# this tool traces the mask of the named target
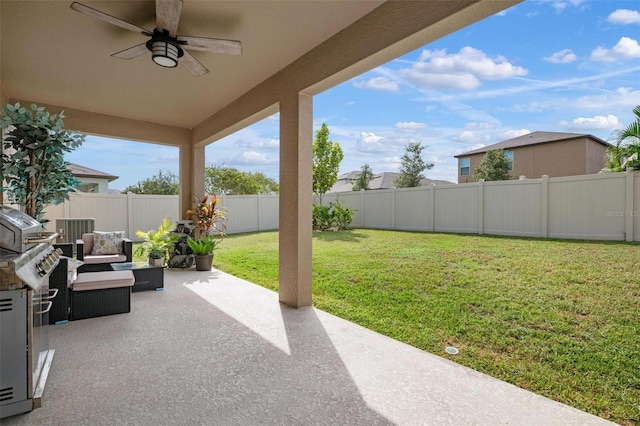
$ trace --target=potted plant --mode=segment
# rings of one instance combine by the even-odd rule
[[[157,230],[151,230],[147,232],[139,230],[135,233],[138,237],[143,238],[143,243],[136,248],[136,255],[142,255],[147,254],[149,259],[149,264],[153,266],[164,266],[166,257],[169,250],[178,239],[178,235],[171,233],[172,223],[168,218],[165,218]]]
[[[210,271],[212,266],[213,256],[215,249],[225,235],[224,233],[226,217],[226,211],[222,208],[216,207],[220,199],[214,195],[210,196],[206,194],[201,198],[196,197],[194,206],[186,212],[187,217],[193,221],[195,226],[195,238],[190,237],[187,241],[189,247],[195,255],[196,270],[201,271]]]

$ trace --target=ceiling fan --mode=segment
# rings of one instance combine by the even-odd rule
[[[74,10],[87,15],[131,31],[142,34],[151,38],[146,42],[113,54],[111,56],[123,59],[131,59],[151,51],[153,62],[161,66],[170,68],[177,67],[179,58],[181,64],[193,75],[197,77],[205,74],[210,71],[185,49],[235,55],[242,55],[241,41],[177,35],[177,31],[183,4],[183,0],[156,0],[156,29],[150,31],[77,2],[73,2],[70,7]]]

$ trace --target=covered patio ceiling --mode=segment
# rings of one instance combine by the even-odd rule
[[[70,10],[71,1],[4,1],[0,2],[0,100],[2,104],[20,102],[24,105],[36,103],[53,112],[65,109],[65,127],[85,133],[180,147],[180,212],[189,207],[194,196],[204,193],[204,146],[276,112],[280,113],[280,301],[293,306],[305,306],[311,304],[311,169],[313,129],[312,96],[430,42],[507,8],[522,0],[314,1],[184,1],[177,33],[183,35],[238,40],[242,42],[242,57],[191,51],[210,72],[195,78],[182,67],[166,69],[154,64],[148,54],[128,60],[116,59],[109,55],[147,41],[144,36]],[[154,29],[155,3],[147,1],[82,1],[88,6],[149,30]]]

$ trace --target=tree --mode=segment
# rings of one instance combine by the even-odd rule
[[[68,163],[64,159],[64,154],[72,151],[81,145],[85,136],[64,130],[64,111],[52,115],[42,107],[32,104],[30,110],[17,103],[13,105],[9,104],[2,108],[2,119],[0,123],[0,129],[7,129],[9,133],[3,138],[0,173],[0,185],[7,185],[0,187],[0,194],[6,190],[10,202],[23,206],[25,213],[44,224],[44,208],[51,204],[59,204],[68,198],[68,193],[74,191],[81,183],[74,177],[68,167]]]
[[[279,189],[278,182],[262,173],[253,173],[243,172],[233,168],[217,166],[207,166],[205,170],[205,192],[211,194],[245,195],[263,193],[278,193]]]
[[[361,172],[359,173],[355,183],[352,189],[353,191],[368,190],[370,181],[373,179],[373,170],[368,164],[364,164],[361,169]]]
[[[488,150],[480,163],[473,172],[473,176],[476,181],[482,179],[486,181],[510,180],[509,172],[511,167],[510,160],[500,148],[496,150]]]
[[[401,159],[400,174],[395,181],[395,185],[399,188],[419,187],[420,181],[424,178],[423,171],[430,170],[434,167],[434,163],[427,163],[422,159],[421,155],[424,148],[421,144],[421,142],[415,143],[412,142],[405,146],[405,153]]]
[[[336,183],[340,164],[344,156],[341,147],[337,142],[329,141],[329,130],[325,122],[316,132],[316,136],[313,145],[313,193],[317,195],[321,205],[324,194]]]
[[[158,173],[151,178],[148,178],[133,185],[127,187],[122,191],[125,193],[145,194],[168,195],[175,195],[179,194],[179,180],[177,176],[170,171],[164,173],[160,169]]]
[[[606,166],[607,170],[612,172],[623,171],[629,168],[636,170],[640,170],[640,104],[633,109],[636,119],[625,128],[617,132],[615,136],[615,146],[611,147],[607,150],[606,161]]]

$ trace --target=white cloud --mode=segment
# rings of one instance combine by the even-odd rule
[[[591,96],[586,96],[571,100],[571,106],[577,108],[584,108],[600,110],[610,110],[614,108],[626,109],[631,110],[634,106],[638,104],[638,99],[640,99],[640,89],[634,90],[623,87],[618,88],[618,89]]]
[[[564,49],[559,51],[552,54],[551,56],[543,58],[546,61],[553,63],[560,63],[564,64],[574,62],[578,57],[573,53],[571,49]]]
[[[626,25],[629,24],[640,24],[640,14],[638,11],[625,9],[618,9],[610,14],[607,19],[610,23]]]
[[[450,88],[468,90],[476,88],[480,85],[482,80],[497,80],[526,75],[528,72],[525,68],[513,65],[503,56],[490,57],[485,53],[472,47],[462,47],[458,53],[448,54],[445,49],[439,50],[424,50],[421,55],[419,61],[414,63],[410,68],[404,68],[399,71],[400,76],[421,88],[429,87],[442,88]]]
[[[498,136],[498,140],[502,141],[514,138],[531,133],[531,131],[527,129],[516,129],[512,130],[509,130],[502,133]]]
[[[279,139],[259,140],[248,140],[240,139],[235,142],[236,146],[237,145],[244,148],[261,149],[279,149]]]
[[[564,120],[558,123],[568,129],[577,130],[612,130],[619,129],[621,126],[616,116],[610,114],[607,116],[595,116],[590,118],[580,117],[574,119],[570,122],[564,121]]]
[[[466,130],[456,136],[452,137],[452,140],[459,142],[476,144],[480,143],[481,144],[489,141],[491,136],[475,133],[471,131]]]
[[[385,77],[375,77],[365,81],[356,81],[353,83],[355,87],[363,89],[377,90],[381,91],[398,92],[400,88],[396,82],[392,81]]]
[[[470,122],[465,124],[465,129],[474,130],[484,130],[491,129],[495,127],[494,124],[486,122]]]
[[[265,153],[261,153],[254,151],[246,151],[232,158],[232,162],[238,164],[270,164],[274,162],[268,159]]]
[[[399,122],[395,124],[396,128],[402,131],[409,132],[414,132],[425,129],[429,126],[425,123],[411,122]]]
[[[359,150],[369,152],[382,152],[388,150],[384,143],[380,143],[385,137],[379,136],[372,132],[361,132],[357,145],[358,145]]]
[[[640,58],[640,46],[637,41],[628,37],[622,37],[616,45],[611,50],[600,46],[593,50],[591,54],[591,58],[593,61],[604,62],[612,62],[620,60],[635,58]]]
[[[570,6],[579,7],[585,0],[543,0],[544,3],[549,3],[555,9],[557,13],[563,12],[566,8]]]

